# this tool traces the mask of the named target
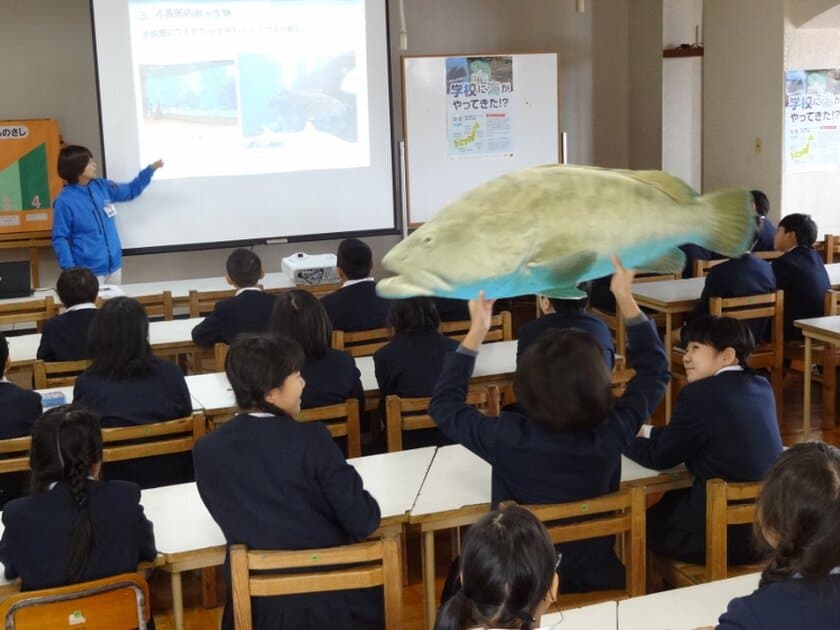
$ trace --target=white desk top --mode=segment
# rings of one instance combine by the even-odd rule
[[[187,298],[191,290],[204,291],[222,291],[234,289],[222,276],[181,280],[129,283],[123,284],[119,287],[126,296],[135,298],[149,295],[158,294],[166,290],[170,291],[174,299],[183,299]],[[285,273],[279,272],[266,273],[262,281],[263,287],[268,290],[287,288],[294,288],[294,284],[289,280]]]
[[[459,509],[463,507],[474,505],[489,504],[491,500],[491,466],[486,462],[460,444],[439,447],[412,511],[412,516],[419,516]],[[621,482],[657,476],[659,471],[647,469],[622,456]]]
[[[828,316],[823,317],[795,320],[793,325],[804,330],[804,332],[810,329],[831,336],[840,338],[840,316]]]
[[[834,286],[840,285],[840,263],[834,263],[830,264],[826,264],[825,267],[829,277],[830,283],[833,287]]]
[[[632,294],[638,299],[644,299],[667,303],[668,304],[699,300],[705,281],[705,277],[638,283],[632,285]]]
[[[63,387],[58,387],[34,390],[43,397],[59,393],[64,396],[64,401],[56,403],[50,405],[50,407],[56,406],[59,404],[70,404],[73,402],[74,390],[74,386],[67,386]],[[191,395],[192,405],[194,412],[203,410],[201,404],[196,397]]]
[[[610,601],[567,610],[557,613],[551,613],[544,615],[541,619],[540,630],[614,630],[617,626],[617,602]]]
[[[188,483],[143,490],[141,500],[148,518],[153,522],[157,549],[161,554],[174,554],[200,550],[225,545],[225,540],[220,529],[210,515],[200,498],[195,483]],[[361,457],[348,460],[356,469],[362,478],[364,487],[377,499],[383,518],[405,514],[411,508],[435,451],[434,446],[401,452]]]
[[[716,626],[719,616],[725,611],[730,600],[734,598],[750,594],[757,588],[760,576],[757,573],[653,594],[624,600],[618,603],[618,630],[689,630],[704,626]]]

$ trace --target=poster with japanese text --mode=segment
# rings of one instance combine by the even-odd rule
[[[822,70],[799,70],[786,72],[785,91],[785,165],[787,170],[815,170],[840,168],[840,69]]]
[[[447,129],[448,153],[450,158],[513,154],[513,69],[511,56],[484,56],[480,57],[451,57],[445,59],[446,67]]]

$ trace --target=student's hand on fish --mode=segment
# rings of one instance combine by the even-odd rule
[[[635,317],[641,313],[632,295],[632,285],[635,272],[632,270],[625,269],[618,257],[613,256],[612,260],[615,270],[610,282],[610,288],[615,298],[617,306],[624,318],[627,319]]]
[[[471,321],[470,329],[462,342],[463,347],[477,352],[491,325],[493,306],[496,300],[486,300],[485,293],[482,289],[475,299],[469,301],[468,304]]]

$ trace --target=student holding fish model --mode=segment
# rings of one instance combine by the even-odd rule
[[[613,258],[616,269],[611,286],[625,320],[635,374],[622,397],[613,403],[610,384],[610,371],[603,358],[600,345],[590,333],[574,329],[545,331],[519,358],[513,387],[522,412],[503,411],[499,418],[486,417],[464,402],[479,347],[490,326],[493,302],[484,298],[483,292],[470,303],[471,328],[456,352],[448,353],[428,411],[444,435],[465,446],[492,465],[492,504],[513,500],[523,504],[557,503],[596,497],[619,489],[620,455],[659,402],[670,377],[666,357],[656,331],[637,306],[630,291],[633,275]],[[563,557],[561,585],[564,593],[623,587],[625,572],[613,550],[613,539],[608,537],[559,545]]]

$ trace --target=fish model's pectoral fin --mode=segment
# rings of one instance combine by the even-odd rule
[[[575,299],[582,299],[587,297],[587,293],[573,286],[571,287],[559,287],[539,291],[539,295],[545,296],[551,298],[570,300]]]
[[[582,251],[576,253],[544,261],[537,260],[530,262],[527,266],[530,272],[542,282],[544,286],[555,287],[574,287],[584,275],[594,264],[597,257],[594,251]]]
[[[686,263],[686,256],[679,248],[673,248],[661,256],[653,260],[647,261],[639,265],[639,270],[642,271],[656,273],[675,273],[682,272]]]
[[[699,196],[697,192],[689,186],[681,179],[673,176],[661,171],[651,170],[643,171],[619,170],[618,172],[626,176],[659,189],[678,203],[688,203],[694,201]]]

